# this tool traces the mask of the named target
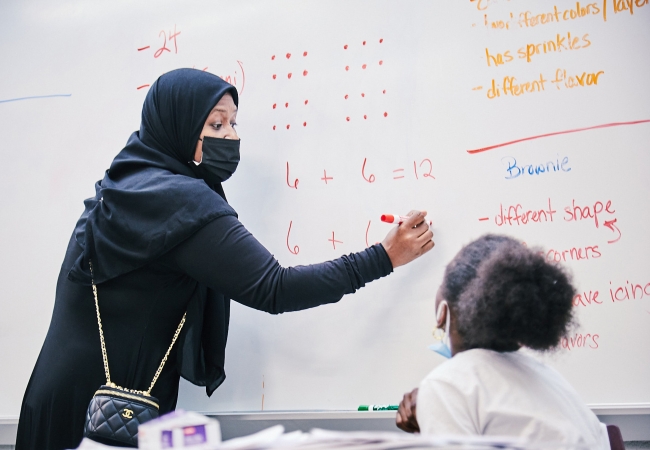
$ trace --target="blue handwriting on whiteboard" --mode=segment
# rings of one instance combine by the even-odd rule
[[[528,175],[539,175],[552,172],[567,172],[571,171],[569,164],[569,158],[565,156],[560,160],[559,155],[555,161],[549,161],[539,164],[518,164],[516,159],[511,156],[506,156],[501,159],[507,164],[506,173],[505,179],[514,179],[521,176]]]
[[[5,103],[25,100],[38,99],[44,98],[61,97],[71,97],[72,94],[54,94],[50,95],[46,95],[34,96],[15,98],[7,99],[0,99],[0,103]]]

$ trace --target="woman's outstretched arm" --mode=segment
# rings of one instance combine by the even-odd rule
[[[376,245],[360,252],[342,256],[337,259],[317,264],[284,268],[252,234],[233,216],[225,216],[214,220],[167,254],[164,259],[194,279],[249,307],[274,314],[311,308],[322,304],[338,302],[343,295],[352,293],[369,282],[387,275],[393,271],[392,261],[407,262],[426,252],[427,248],[421,249],[427,230],[411,231],[407,227],[418,230],[411,225],[404,227],[404,236],[395,233],[392,239]],[[393,250],[393,258],[385,251],[385,246]]]

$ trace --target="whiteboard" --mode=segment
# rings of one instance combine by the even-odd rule
[[[0,169],[2,220],[0,347],[0,418],[18,417],[22,396],[49,325],[58,272],[71,231],[94,185],[138,124],[148,86],[161,74],[178,67],[195,67],[229,79],[241,92],[239,131],[242,141],[242,164],[224,188],[244,225],[285,265],[309,264],[335,258],[381,240],[390,227],[379,222],[380,214],[426,208],[434,221],[436,248],[426,256],[333,305],[274,317],[234,304],[226,360],[227,380],[210,399],[202,389],[183,382],[178,406],[205,412],[279,410],[352,409],[363,403],[395,403],[442,360],[430,351],[434,296],[446,264],[462,245],[487,232],[509,234],[543,249],[550,259],[565,259],[581,295],[575,302],[580,325],[563,344],[564,350],[544,357],[564,374],[589,404],[619,407],[650,404],[650,237],[647,231],[650,157],[650,6],[647,1],[597,0],[577,7],[575,1],[341,1],[193,1],[2,1],[0,24],[7,38],[0,42],[0,145],[6,158]]]

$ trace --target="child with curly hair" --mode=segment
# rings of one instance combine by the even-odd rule
[[[519,350],[523,347],[541,351],[554,349],[574,324],[572,302],[575,291],[566,272],[559,266],[548,263],[543,256],[510,237],[495,235],[485,235],[464,247],[448,265],[436,298],[437,327],[444,330],[444,336],[434,350],[450,358],[430,373],[421,383],[419,388],[404,396],[396,418],[397,426],[406,431],[432,435],[482,435],[523,437],[533,442],[586,445],[594,449],[610,449],[606,428],[583,402],[569,383],[554,369]]]

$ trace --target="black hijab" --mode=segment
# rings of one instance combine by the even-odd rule
[[[224,94],[229,92],[237,106],[238,94],[234,87],[213,74],[193,69],[179,69],[164,74],[151,87],[144,102],[140,130],[132,134],[123,150],[116,157],[102,179],[95,184],[96,196],[85,200],[85,210],[75,227],[74,238],[84,250],[68,274],[69,281],[90,285],[89,259],[93,260],[94,280],[99,284],[142,267],[167,252],[213,220],[224,215],[237,215],[227,202],[221,184],[207,185],[192,162],[198,138],[209,113]],[[187,321],[178,343],[177,365],[182,376],[196,384],[206,386],[209,396],[224,379],[223,365],[229,317],[229,301],[219,293],[200,285],[189,304]]]

